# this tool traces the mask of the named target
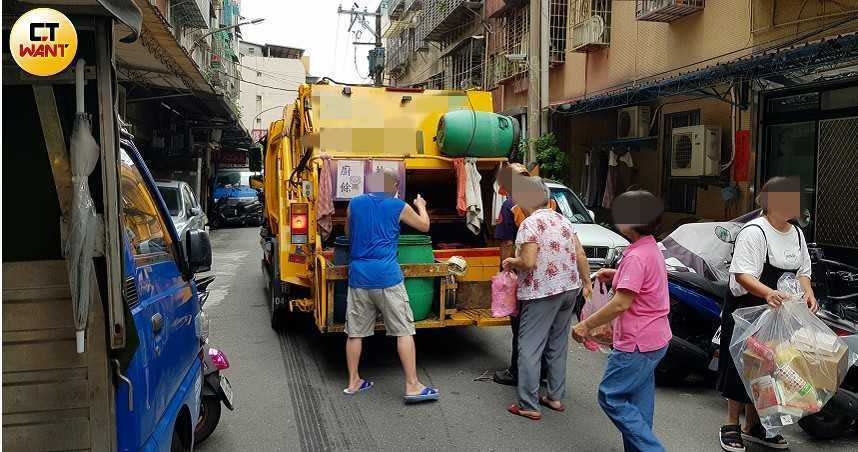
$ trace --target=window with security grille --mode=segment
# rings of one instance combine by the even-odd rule
[[[814,221],[816,241],[821,244],[854,249],[858,249],[858,191],[855,187],[855,182],[858,178],[858,167],[855,163],[855,149],[858,149],[858,117],[851,117],[825,120],[819,122],[817,158],[816,217]]]
[[[482,77],[484,53],[484,46],[481,41],[474,39],[468,39],[467,42],[451,53],[445,59],[445,71],[450,74],[450,88],[455,89],[468,89],[482,86]]]

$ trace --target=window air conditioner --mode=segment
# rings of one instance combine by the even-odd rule
[[[634,107],[624,108],[619,110],[617,120],[617,139],[640,138],[649,136],[650,116],[650,108],[647,106],[636,106]]]
[[[672,129],[671,156],[671,176],[678,177],[719,176],[720,172],[721,148],[721,127],[700,125]]]

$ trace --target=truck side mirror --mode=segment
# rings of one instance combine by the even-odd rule
[[[191,229],[185,232],[184,244],[186,252],[188,271],[192,274],[208,271],[211,269],[212,257],[212,253],[210,241],[208,233],[203,230],[197,229]]]

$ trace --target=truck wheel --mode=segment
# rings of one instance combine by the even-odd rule
[[[840,437],[846,434],[849,428],[853,423],[853,419],[847,416],[833,412],[836,411],[827,405],[821,412],[800,419],[798,423],[808,434],[817,439],[832,439]]]
[[[201,444],[210,436],[218,425],[221,414],[221,401],[216,397],[205,397],[201,399],[199,419],[194,431],[195,445]]]
[[[170,452],[185,452],[189,451],[189,448],[186,448],[182,440],[181,435],[178,429],[174,429],[172,436],[171,443]]]

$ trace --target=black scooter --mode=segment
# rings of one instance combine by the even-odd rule
[[[858,268],[825,258],[821,249],[811,244],[808,247],[811,253],[814,276],[814,290],[820,305],[818,316],[839,336],[849,336],[858,334]],[[840,388],[820,412],[800,419],[798,423],[809,435],[820,439],[832,439],[846,434],[852,426],[858,423],[858,366],[852,366]]]
[[[213,215],[210,222],[212,227],[217,228],[228,226],[261,226],[263,222],[263,205],[258,199],[250,201],[239,201],[234,199],[222,198],[215,205]]]
[[[202,334],[203,364],[203,384],[201,392],[200,409],[200,415],[194,433],[194,444],[200,444],[210,436],[218,425],[221,415],[221,403],[230,410],[234,410],[234,393],[228,379],[219,372],[229,368],[229,362],[226,356],[222,351],[211,346],[208,342],[207,325],[202,326],[206,333]],[[209,294],[207,288],[216,277],[209,276],[197,281],[197,287],[200,294],[201,305],[204,304]]]

